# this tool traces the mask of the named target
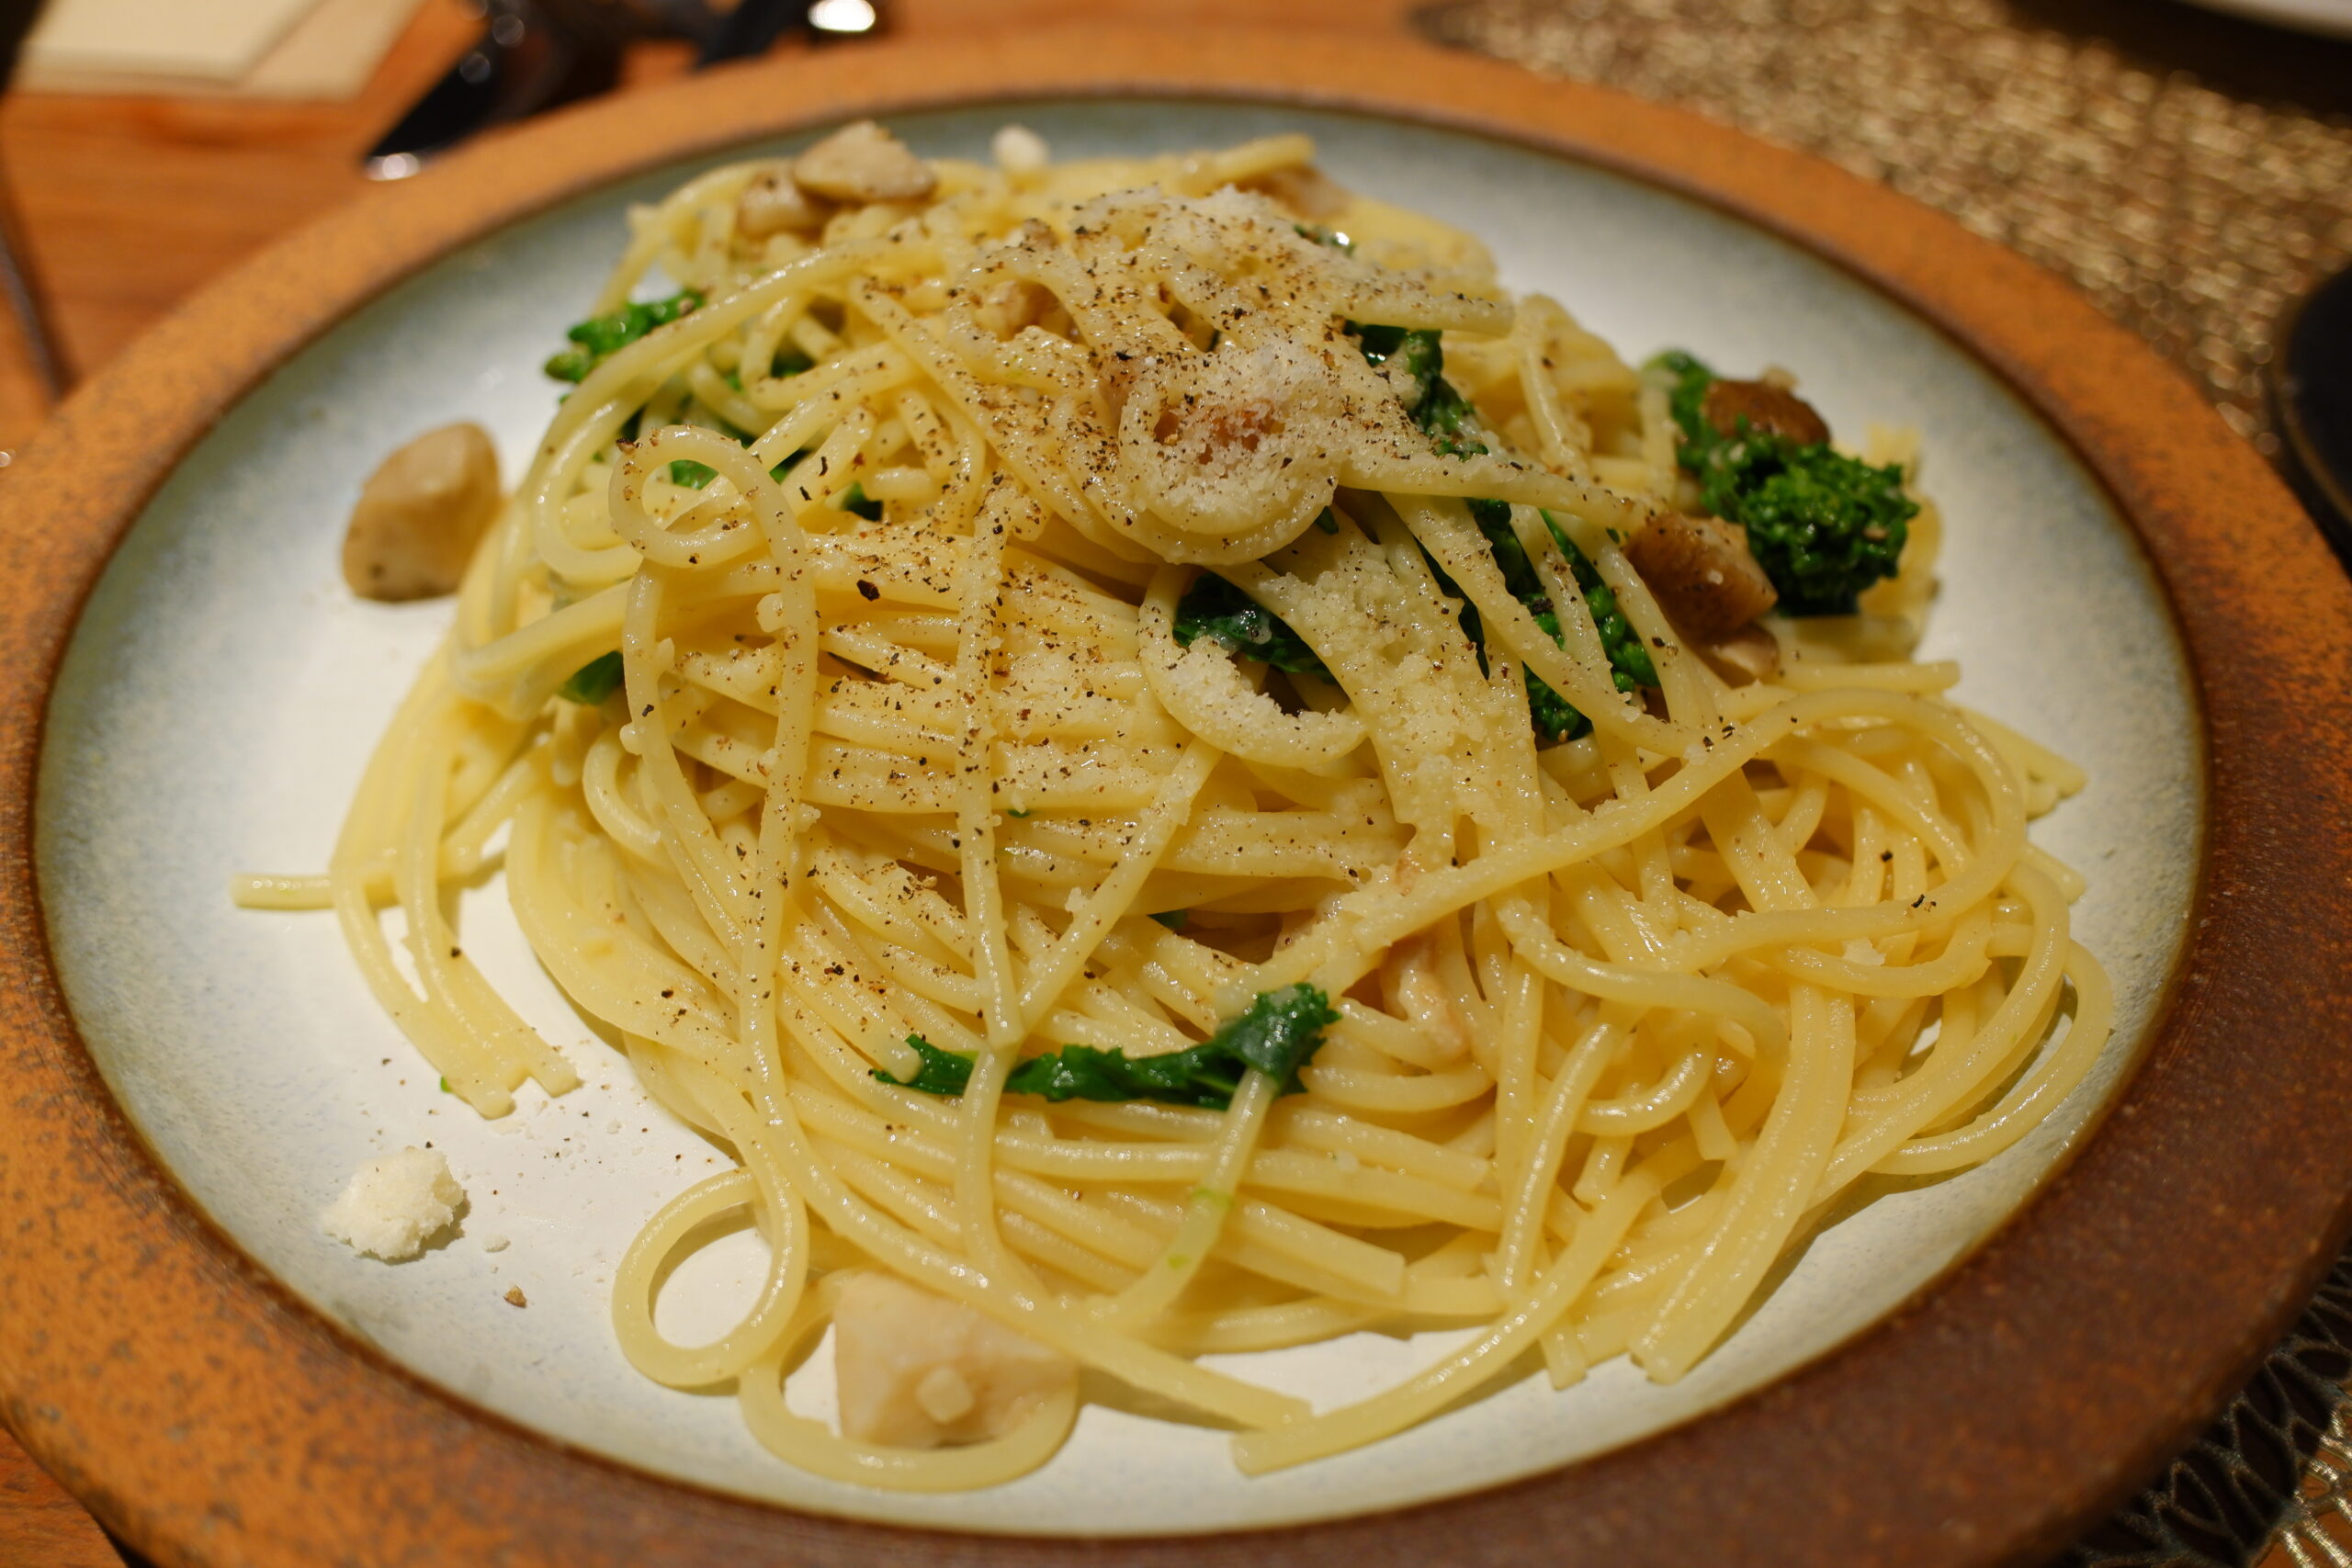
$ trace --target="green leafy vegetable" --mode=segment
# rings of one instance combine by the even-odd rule
[[[624,669],[621,652],[616,650],[603,655],[581,667],[560,687],[558,694],[564,699],[586,705],[598,705],[623,683]]]
[[[605,358],[650,332],[695,310],[705,301],[697,290],[686,289],[662,299],[629,302],[615,311],[584,320],[569,329],[566,335],[575,346],[551,356],[545,364],[543,372],[552,378],[577,384],[584,379]]]
[[[1476,415],[1470,402],[1442,376],[1443,357],[1441,334],[1436,331],[1350,322],[1347,329],[1358,338],[1360,348],[1368,363],[1385,367],[1393,360],[1409,382],[1401,391],[1408,416],[1430,438],[1441,454],[1450,456],[1485,455],[1489,447],[1464,430]]]
[[[1679,429],[1679,462],[1697,477],[1708,510],[1745,528],[1749,549],[1779,592],[1781,610],[1798,615],[1850,614],[1861,591],[1895,572],[1917,504],[1904,493],[1899,467],[1874,467],[1839,453],[1825,443],[1798,443],[1781,434],[1755,430],[1743,415],[1732,435],[1717,431],[1705,415],[1704,402],[1717,378],[1710,368],[1688,354],[1673,350],[1652,360],[1650,367],[1673,377],[1668,407]]]
[[[1227,1107],[1247,1069],[1264,1071],[1284,1094],[1304,1090],[1297,1073],[1321,1044],[1323,1032],[1340,1017],[1322,989],[1299,984],[1259,994],[1245,1012],[1223,1024],[1209,1040],[1181,1051],[1131,1059],[1121,1052],[1075,1044],[1020,1063],[1006,1079],[1006,1093],[1035,1094],[1056,1102],[1075,1099],[1111,1102],[1144,1100],[1216,1109]],[[887,1082],[936,1095],[960,1096],[970,1078],[971,1057],[933,1047],[918,1034],[907,1039],[918,1054],[920,1067],[913,1080],[900,1080],[877,1068],[873,1076]]]
[[[810,356],[797,348],[788,345],[778,349],[771,358],[771,377],[781,378],[802,374],[813,367],[814,362]]]
[[[1188,923],[1188,910],[1173,910],[1155,913],[1148,918],[1173,931],[1182,931]]]
[[[1296,1073],[1321,1045],[1322,1032],[1340,1020],[1326,993],[1313,985],[1300,983],[1258,994],[1241,1016],[1224,1022],[1207,1042],[1194,1050],[1223,1050],[1269,1076],[1287,1092],[1300,1090]]]
[[[1566,559],[1595,620],[1611,665],[1612,679],[1619,690],[1629,693],[1658,684],[1646,648],[1621,612],[1613,594],[1587,558],[1547,512],[1538,513]],[[1565,640],[1543,581],[1511,524],[1511,508],[1507,502],[1481,498],[1468,503],[1474,520],[1487,541],[1509,590],[1557,646]],[[1532,671],[1521,671],[1529,699],[1532,726],[1544,744],[1579,738],[1590,729],[1589,718]],[[1462,621],[1484,664],[1483,625],[1476,610],[1441,570],[1438,576],[1446,591],[1465,599]]]
[[[1612,592],[1586,557],[1548,513],[1540,513],[1548,531],[1566,560],[1577,585],[1587,600],[1611,666],[1613,682],[1621,692],[1631,693],[1659,684],[1647,648],[1623,613]],[[1557,627],[1548,627],[1557,640]]]
[[[1476,411],[1444,378],[1442,337],[1436,331],[1351,322],[1347,325],[1369,364],[1401,367],[1411,379],[1405,394],[1408,414],[1445,456],[1470,456],[1489,451],[1471,432]],[[1645,648],[1618,608],[1612,592],[1564,532],[1546,513],[1544,523],[1568,562],[1600,631],[1618,688],[1628,693],[1657,684],[1657,676]],[[1489,544],[1507,587],[1557,644],[1563,638],[1543,581],[1511,525],[1511,508],[1504,502],[1481,499],[1469,503],[1474,519]],[[1589,729],[1589,720],[1532,671],[1523,671],[1532,727],[1544,743],[1577,738]],[[1431,561],[1442,589],[1464,601],[1462,626],[1485,663],[1484,627],[1476,609],[1448,576]]]
[[[718,476],[715,468],[692,459],[677,459],[668,464],[668,477],[673,484],[697,490],[705,488]],[[861,487],[854,485],[843,495],[844,508],[874,521],[880,517],[879,502],[865,502]],[[806,454],[796,451],[769,469],[771,479],[781,482],[791,465]],[[748,446],[757,437],[739,434],[738,440]]]
[[[872,1076],[883,1081],[942,1097],[960,1097],[967,1084],[974,1059],[968,1055],[934,1047],[919,1034],[909,1034],[905,1043],[916,1051],[920,1065],[914,1079],[900,1080],[880,1069],[875,1069]]]
[[[842,509],[869,521],[879,521],[882,515],[882,502],[868,499],[861,482],[854,482],[839,495],[836,504]]]
[[[1293,225],[1295,231],[1301,236],[1316,243],[1339,250],[1345,254],[1351,254],[1354,249],[1354,243],[1346,235],[1322,225],[1300,222]]]
[[[1212,572],[1203,572],[1193,581],[1179,603],[1171,631],[1179,645],[1188,647],[1200,637],[1209,636],[1231,653],[1266,662],[1287,672],[1311,674],[1329,680],[1329,671],[1316,652],[1284,621],[1258,604],[1234,584]]]

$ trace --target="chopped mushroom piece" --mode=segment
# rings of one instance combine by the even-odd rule
[[[1071,1359],[998,1324],[978,1311],[877,1270],[858,1273],[843,1283],[834,1311],[835,1363],[842,1433],[852,1440],[917,1450],[985,1440],[1007,1434],[1046,1402],[1075,1388],[1077,1367]]]
[[[1674,624],[1689,637],[1702,642],[1720,638],[1756,619],[1777,602],[1777,592],[1748,549],[1742,528],[1717,519],[1663,513],[1653,514],[1624,547],[1628,558]]]
[[[782,232],[813,233],[823,224],[827,209],[810,197],[797,184],[787,168],[768,169],[752,179],[739,197],[736,210],[736,230],[745,239],[763,240]]]
[[[1286,211],[1310,222],[1319,222],[1338,216],[1354,202],[1351,194],[1312,164],[1298,164],[1272,170],[1240,183],[1243,188],[1266,195]]]
[[[918,200],[929,196],[935,186],[935,174],[903,143],[874,121],[861,120],[846,127],[805,151],[792,164],[792,175],[803,191],[836,201],[856,203]]]
[[[379,601],[401,601],[446,594],[457,589],[471,553],[500,506],[500,484],[496,455],[486,431],[470,423],[448,425],[423,434],[392,453],[366,482],[350,519],[343,553],[344,575],[355,594]]]
[[[1700,652],[1717,671],[1735,686],[1755,683],[1777,674],[1781,666],[1780,643],[1770,631],[1759,625],[1751,624],[1719,639],[1700,645]]]
[[[1726,438],[1739,435],[1742,418],[1754,432],[1781,435],[1799,445],[1816,445],[1829,441],[1829,427],[1815,410],[1786,387],[1768,380],[1745,381],[1718,378],[1707,389],[1700,411],[1710,426]]]
[[[1018,278],[1001,278],[981,292],[974,315],[981,326],[1001,340],[1010,338],[1026,327],[1043,321],[1057,301],[1051,292],[1035,282]]]

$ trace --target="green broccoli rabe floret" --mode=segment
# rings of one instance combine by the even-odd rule
[[[559,689],[558,695],[569,701],[591,706],[599,705],[624,682],[623,654],[615,649],[588,662],[573,672]]]
[[[1613,683],[1628,694],[1658,682],[1649,654],[1597,571],[1548,513],[1539,513],[1587,602],[1611,661]],[[1509,592],[1529,610],[1540,627],[1558,645],[1565,641],[1547,591],[1511,524],[1511,510],[1508,502],[1481,498],[1468,502],[1472,516],[1489,544]],[[1589,718],[1532,671],[1523,671],[1533,728],[1544,744],[1579,738],[1589,729]],[[1474,608],[1466,605],[1462,623],[1484,659],[1483,627]],[[1460,592],[1441,571],[1440,578],[1449,592]]]
[[[1895,572],[1917,504],[1904,493],[1899,467],[1872,468],[1823,445],[1793,446],[1780,438],[1766,438],[1778,450],[1761,451],[1764,443],[1743,443],[1737,457],[1722,464],[1720,480],[1708,486],[1709,505],[1736,497],[1736,518],[1746,529],[1750,550],[1780,592],[1779,608],[1792,615],[1853,614],[1860,592]]]
[[[1430,439],[1441,454],[1450,456],[1485,455],[1489,449],[1464,429],[1476,416],[1471,403],[1442,376],[1443,357],[1441,334],[1437,331],[1349,322],[1346,329],[1358,339],[1360,349],[1368,364],[1385,367],[1393,358],[1409,378],[1409,387],[1403,391],[1408,415]]]
[[[686,488],[699,490],[707,487],[718,475],[715,468],[692,459],[676,459],[668,465],[668,478],[672,483]],[[879,519],[881,503],[866,501],[861,487],[854,485],[843,493],[842,507],[870,520]],[[796,452],[770,468],[770,478],[780,482],[792,464],[805,454]],[[738,440],[748,446],[756,437],[739,435]],[[850,502],[854,493],[856,504]]]
[[[1659,685],[1649,651],[1619,606],[1612,591],[1586,557],[1547,511],[1538,513],[1570,567],[1572,576],[1586,599],[1611,665],[1613,682],[1621,692],[1630,693]]]
[[[868,498],[861,482],[854,482],[838,496],[835,503],[840,509],[869,521],[879,521],[883,513],[882,502]]]
[[[1075,1044],[1020,1063],[1006,1078],[1005,1092],[1038,1095],[1056,1103],[1074,1099],[1110,1102],[1143,1100],[1215,1109],[1227,1108],[1246,1070],[1258,1069],[1275,1080],[1281,1093],[1303,1092],[1298,1072],[1320,1046],[1323,1031],[1339,1019],[1326,993],[1311,985],[1298,984],[1258,995],[1244,1013],[1223,1023],[1209,1039],[1184,1050],[1132,1059],[1121,1052]],[[911,1080],[901,1080],[877,1068],[873,1076],[885,1082],[949,1098],[960,1096],[968,1083],[972,1057],[935,1048],[917,1034],[907,1039],[919,1056],[919,1071]]]
[[[1329,680],[1329,671],[1313,649],[1279,617],[1254,602],[1238,588],[1216,573],[1202,571],[1179,602],[1171,630],[1179,645],[1188,647],[1201,636],[1210,637],[1232,654],[1262,661],[1291,674],[1305,673]]]
[[[1589,718],[1532,671],[1522,669],[1522,677],[1528,699],[1532,727],[1540,744],[1548,745],[1580,738],[1591,729]],[[1537,625],[1558,644],[1563,641],[1556,615],[1548,609],[1535,615]]]
[[[1776,433],[1756,431],[1743,415],[1734,434],[1715,430],[1703,410],[1707,393],[1717,378],[1711,369],[1687,353],[1670,350],[1649,366],[1674,378],[1668,407],[1680,433],[1679,462],[1697,478],[1704,504],[1717,516],[1742,525],[1751,552],[1780,594],[1779,608],[1793,615],[1851,614],[1861,591],[1895,572],[1917,504],[1904,493],[1899,467],[1872,467],[1821,443],[1800,443]]]
[[[544,371],[550,378],[579,384],[605,358],[650,332],[698,308],[705,300],[700,291],[685,289],[665,299],[648,301],[633,301],[614,311],[582,321],[569,329],[566,335],[575,346],[551,356],[544,365]]]

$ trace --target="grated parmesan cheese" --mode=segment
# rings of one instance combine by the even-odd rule
[[[364,1163],[321,1219],[326,1232],[361,1254],[399,1262],[420,1255],[431,1238],[452,1224],[467,1198],[440,1152],[412,1147]]]

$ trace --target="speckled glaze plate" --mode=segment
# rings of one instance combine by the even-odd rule
[[[29,1446],[132,1540],[167,1562],[1488,1562],[1979,1563],[2043,1546],[2139,1478],[2244,1372],[2338,1235],[2352,1154],[2331,1029],[2346,1014],[2345,739],[2314,694],[2344,689],[2352,598],[2268,472],[2174,376],[2052,281],[1938,218],[1832,170],[1670,111],[1396,43],[1101,33],[778,62],[562,117],[356,205],[207,294],[81,396],[7,482],[0,534],[27,589],[0,620],[0,1398]],[[765,1456],[726,1399],[661,1390],[625,1366],[605,1322],[611,1266],[646,1215],[716,1156],[650,1102],[530,962],[493,880],[465,900],[469,948],[582,1069],[587,1088],[484,1123],[447,1095],[368,998],[328,918],[232,910],[231,872],[318,866],[368,750],[448,612],[352,602],[334,568],[342,516],[379,455],[430,424],[480,419],[517,472],[552,405],[536,366],[618,252],[624,210],[721,157],[786,147],[869,110],[926,152],[974,155],[1012,118],[1069,155],[1153,151],[1305,129],[1338,178],[1480,233],[1516,288],[1550,291],[1630,355],[1685,344],[1726,365],[1787,364],[1836,424],[1917,423],[1950,535],[1930,654],[1963,660],[1962,699],[2069,751],[2095,781],[2036,835],[2093,878],[2076,928],[2118,979],[2121,1026],[2098,1070],[2047,1127],[1979,1171],[1885,1195],[1820,1233],[1717,1355],[1671,1388],[1612,1363],[1563,1394],[1531,1378],[1361,1453],[1252,1481],[1232,1472],[1223,1434],[1102,1404],[1043,1472],[984,1494],[909,1499],[809,1479]],[[473,1194],[460,1235],[411,1265],[363,1262],[322,1235],[316,1216],[361,1157],[430,1141]],[[1324,1404],[1396,1379],[1449,1343],[1364,1337],[1228,1364]],[[748,1236],[700,1258],[664,1297],[664,1326],[684,1338],[723,1323],[759,1266]],[[802,1409],[829,1408],[820,1365],[793,1385]]]

